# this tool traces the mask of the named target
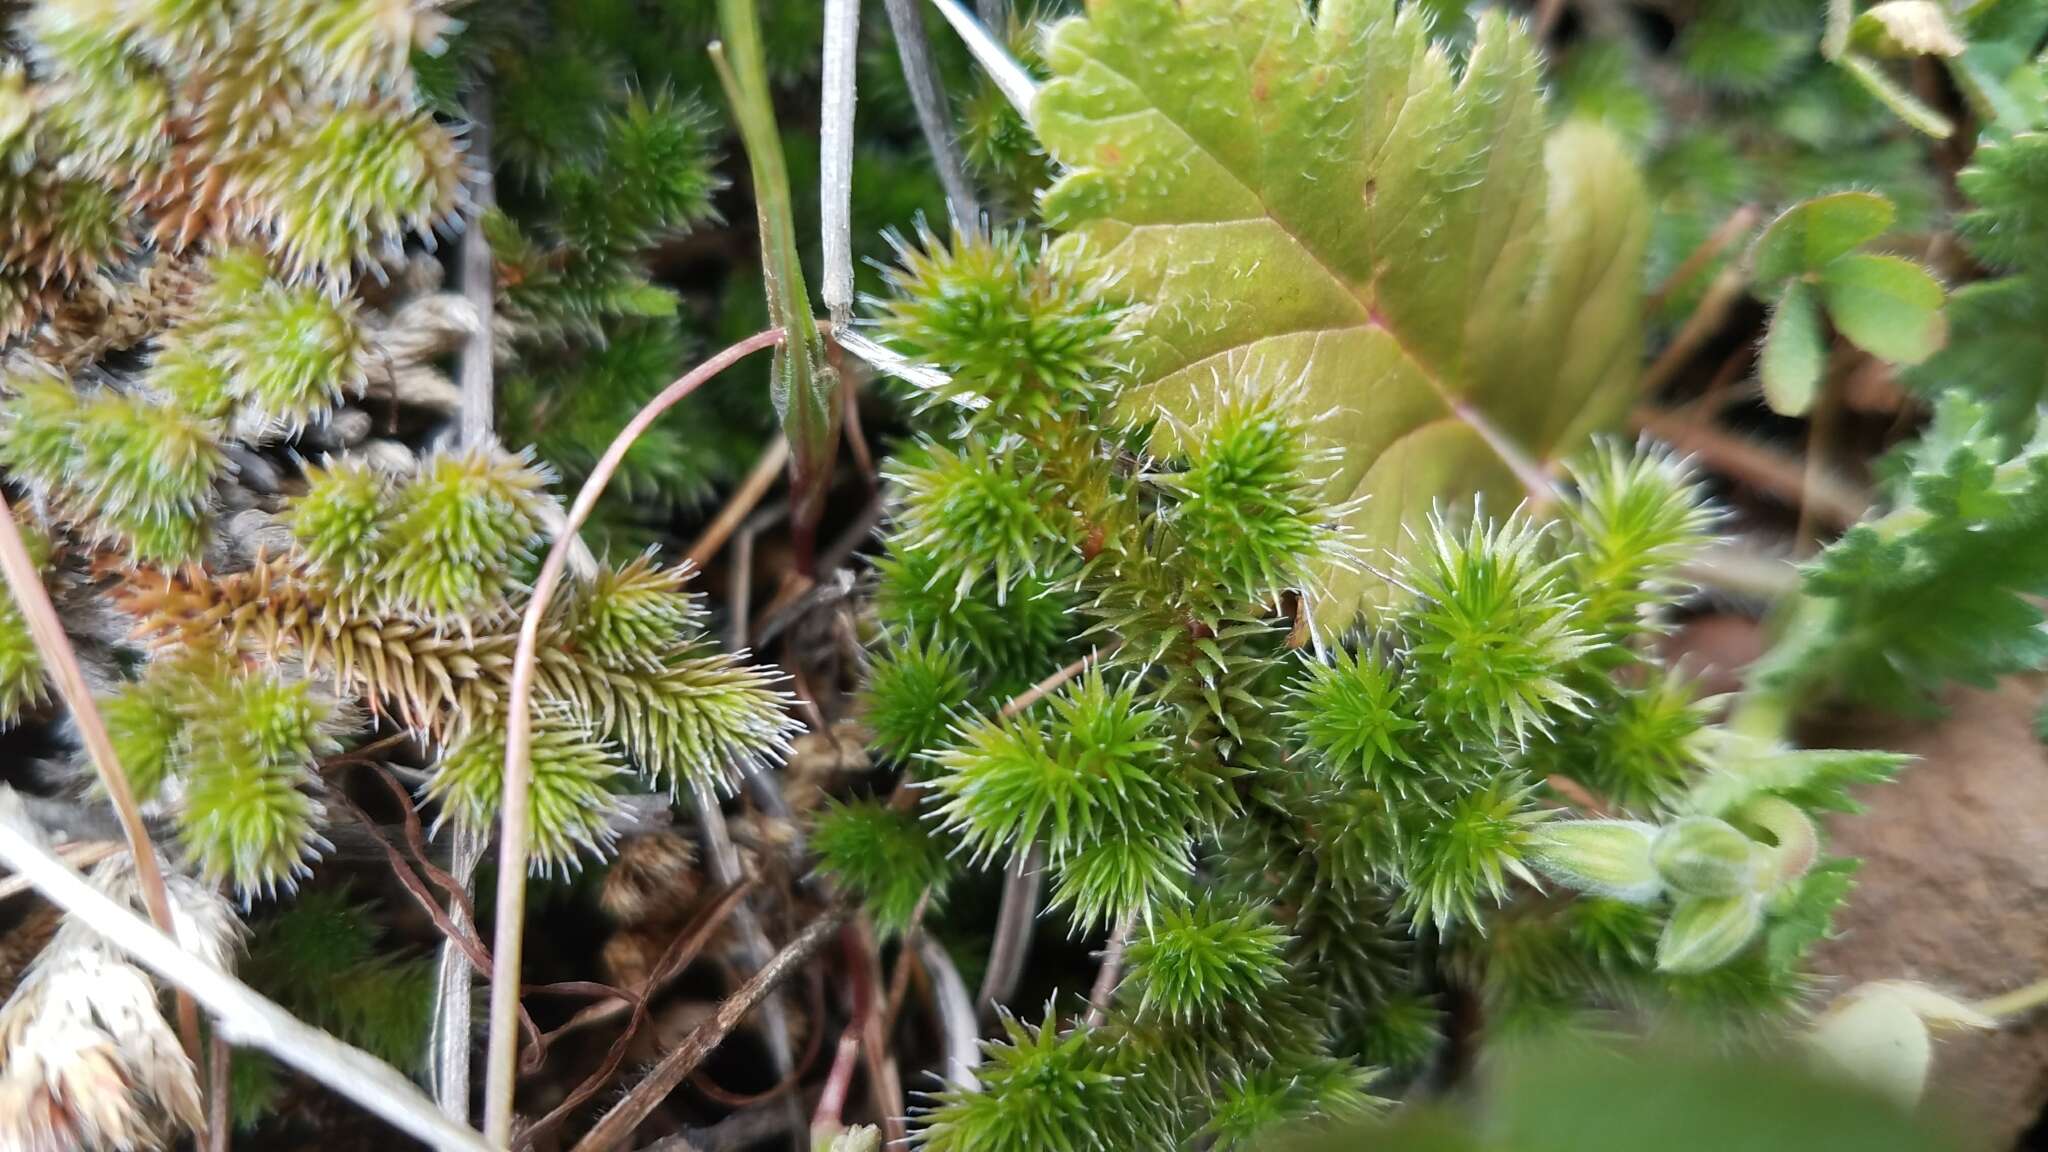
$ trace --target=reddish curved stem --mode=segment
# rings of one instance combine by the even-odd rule
[[[628,450],[662,413],[740,359],[783,342],[784,330],[773,327],[730,346],[674,382],[642,408],[618,434],[583,483],[542,565],[522,621],[510,682],[499,854],[485,1105],[485,1138],[495,1146],[508,1147],[512,1128],[529,815],[529,751],[532,699],[539,630],[552,596],[562,579],[574,541]]]

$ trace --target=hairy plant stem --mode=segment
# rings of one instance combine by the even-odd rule
[[[1975,1006],[1985,1014],[2002,1022],[2028,1013],[2048,1004],[2048,979],[2036,981],[2021,988],[1981,1001]]]
[[[42,660],[70,713],[102,787],[118,817],[134,866],[144,905],[157,929],[169,937],[176,934],[162,871],[150,835],[74,649],[23,538],[11,506],[0,495],[0,567],[27,624]],[[198,1012],[190,995],[180,989],[177,995],[177,1020],[181,1046],[197,1068],[203,1060]]]
[[[540,569],[522,622],[510,680],[497,882],[496,929],[493,954],[485,1109],[485,1138],[501,1146],[509,1142],[513,1118],[522,939],[529,828],[529,749],[532,727],[532,703],[540,628],[549,603],[564,574],[579,531],[630,448],[661,414],[719,373],[750,354],[782,344],[784,331],[777,327],[756,334],[725,349],[668,386],[638,412],[618,434],[586,478]]]

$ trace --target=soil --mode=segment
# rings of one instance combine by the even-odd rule
[[[1840,935],[1821,948],[1815,964],[1840,990],[1875,979],[1915,979],[1970,999],[1996,995],[2048,976],[2048,751],[2034,734],[2034,718],[2042,703],[2041,684],[2013,681],[1994,691],[1956,691],[1946,701],[1946,715],[1931,723],[1878,714],[1837,715],[1815,725],[1809,736],[1814,745],[1881,746],[1920,756],[1893,784],[1866,790],[1867,813],[1831,820],[1831,848],[1864,859],[1857,889],[1837,919]],[[1981,1126],[1995,1147],[2048,1147],[2037,1128],[2048,1100],[2048,1012],[2039,1012],[1996,1031],[1939,1034],[1929,1099],[1947,1103]]]

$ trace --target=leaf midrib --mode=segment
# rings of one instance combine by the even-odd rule
[[[1271,224],[1358,307],[1360,324],[1328,325],[1285,333],[1265,333],[1176,366],[1174,372],[1282,336],[1314,332],[1341,332],[1379,329],[1387,334],[1396,350],[1428,385],[1447,415],[1470,427],[1507,468],[1520,474],[1516,460],[1498,448],[1505,435],[1482,419],[1447,386],[1438,370],[1411,347],[1401,332],[1377,306],[1378,265],[1372,280],[1361,288],[1334,269],[1315,247],[1309,244],[1274,211],[1261,190],[1253,185],[1231,162],[1188,129],[1147,86],[1098,55],[1092,57],[1097,65],[1143,94],[1155,114],[1235,181],[1240,189],[1262,208],[1262,216],[1198,222],[1210,225],[1265,222]],[[1121,221],[1129,231],[1110,252],[1121,250],[1140,232],[1189,227],[1192,222],[1143,224]],[[1392,119],[1397,123],[1415,96],[1412,91],[1404,96],[1401,110]],[[1364,190],[1357,189],[1361,203]]]

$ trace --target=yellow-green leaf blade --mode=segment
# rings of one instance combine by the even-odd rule
[[[1045,57],[1054,77],[1040,91],[1032,116],[1047,150],[1070,170],[1045,198],[1046,217],[1109,260],[1135,304],[1130,410],[1165,408],[1194,421],[1220,383],[1249,376],[1276,386],[1298,384],[1303,409],[1337,452],[1328,477],[1332,500],[1368,497],[1352,524],[1370,545],[1393,552],[1430,505],[1497,493],[1496,510],[1515,499],[1517,475],[1569,451],[1625,408],[1639,353],[1637,278],[1648,217],[1639,180],[1618,145],[1587,125],[1548,133],[1536,51],[1516,24],[1496,13],[1482,18],[1463,69],[1430,41],[1421,11],[1384,0],[1326,0],[1312,17],[1298,0],[1102,0],[1055,30]],[[1346,624],[1378,588],[1368,577],[1331,572],[1317,611],[1323,624]]]

